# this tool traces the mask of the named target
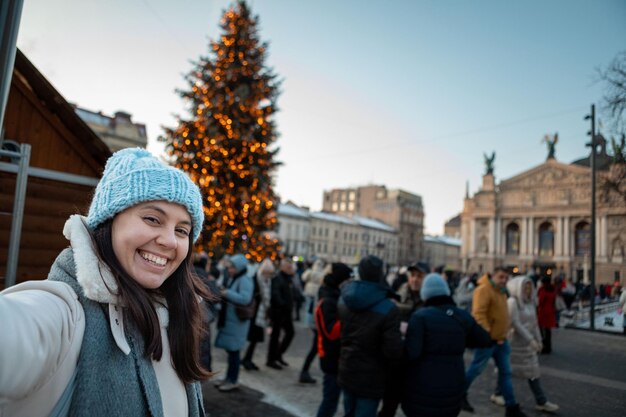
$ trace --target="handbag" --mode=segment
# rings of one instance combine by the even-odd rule
[[[255,297],[253,296],[251,301],[248,305],[243,305],[235,304],[235,311],[239,319],[243,321],[253,319],[256,308],[257,302]]]

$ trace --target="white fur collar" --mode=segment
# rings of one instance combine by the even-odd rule
[[[85,225],[85,217],[78,215],[72,215],[66,222],[63,231],[64,236],[69,240],[73,251],[76,268],[77,281],[81,286],[86,297],[99,303],[118,304],[117,289],[117,284],[108,266],[100,261],[95,251],[91,237]]]

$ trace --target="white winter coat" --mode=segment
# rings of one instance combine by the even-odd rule
[[[512,370],[514,375],[528,379],[538,378],[540,374],[538,358],[538,354],[530,345],[533,340],[539,343],[542,339],[538,324],[536,312],[536,306],[535,289],[533,284],[532,296],[528,300],[523,297],[522,290],[524,283],[530,282],[532,286],[532,280],[525,276],[514,278],[507,283],[507,288],[509,292],[510,296],[507,301],[511,327],[509,335],[511,350],[511,354],[510,358]]]
[[[83,309],[74,290],[66,283],[55,281],[30,281],[8,288],[0,293],[0,417],[28,417],[49,415],[64,391],[77,366],[85,325]],[[109,269],[97,259],[91,238],[80,215],[73,215],[65,224],[64,235],[70,241],[74,254],[78,282],[87,298],[109,305],[111,331],[118,347],[127,355],[131,352],[124,333],[122,308],[116,309],[119,304],[116,294],[117,286]],[[184,385],[177,375],[170,361],[152,362],[160,389],[165,415],[181,415],[187,412],[187,399]],[[165,333],[169,319],[166,307],[156,306],[161,326],[161,331]],[[170,352],[166,333],[162,340],[164,352]],[[113,325],[119,321],[120,326]]]

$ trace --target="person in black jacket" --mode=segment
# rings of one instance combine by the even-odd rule
[[[272,279],[271,286],[271,294],[269,314],[272,330],[268,352],[267,366],[277,370],[281,370],[283,366],[288,366],[283,357],[291,342],[294,336],[294,330],[292,316],[292,312],[294,303],[293,296],[293,277],[295,273],[295,265],[289,259],[283,259],[280,264],[280,272]],[[285,334],[281,342],[280,338],[281,329]]]
[[[360,280],[350,282],[343,287],[339,308],[339,315],[341,323],[341,343],[338,382],[343,391],[345,417],[375,417],[380,400],[384,394],[386,369],[390,366],[394,366],[402,358],[403,346],[400,331],[400,318],[398,309],[388,297],[388,287],[383,284],[384,277],[382,260],[371,255],[361,259],[358,269]]]
[[[407,417],[456,417],[460,412],[465,389],[465,372],[463,354],[466,347],[489,347],[493,343],[488,333],[466,311],[456,307],[450,295],[449,286],[439,274],[431,273],[425,278],[420,291],[420,296],[425,302],[424,307],[413,313],[408,324],[405,342],[405,352],[408,359],[407,377],[405,381],[402,408]]]
[[[324,374],[323,385],[323,398],[316,417],[333,417],[337,409],[341,391],[337,381],[340,352],[340,330],[341,326],[339,320],[337,306],[340,295],[340,287],[342,283],[349,279],[352,274],[351,268],[342,263],[332,263],[331,272],[324,277],[323,284],[319,290],[318,297],[319,301],[315,311],[315,319],[318,342],[318,353],[320,360],[320,366]]]

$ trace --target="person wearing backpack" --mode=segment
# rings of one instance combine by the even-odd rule
[[[318,354],[320,359],[320,366],[324,375],[323,380],[323,398],[317,413],[317,417],[332,417],[336,413],[341,391],[337,381],[340,352],[340,334],[341,326],[338,315],[338,303],[341,285],[351,277],[353,271],[344,263],[333,263],[330,267],[330,271],[324,278],[318,293],[319,300],[315,312],[315,322],[318,330],[317,335]]]

